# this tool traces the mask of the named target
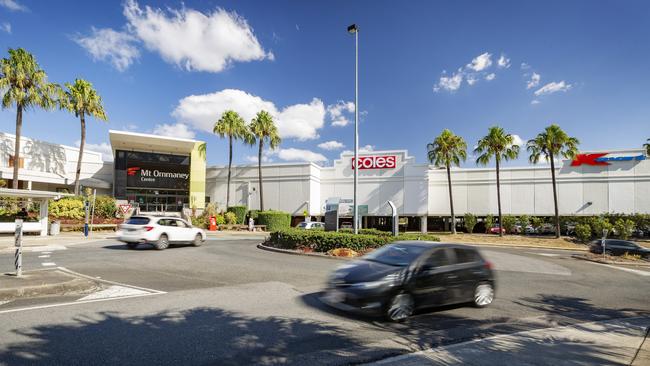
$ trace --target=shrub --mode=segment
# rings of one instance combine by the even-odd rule
[[[518,224],[522,226],[522,229],[525,229],[530,223],[530,217],[527,215],[520,215],[517,221],[518,221]]]
[[[237,224],[237,217],[235,213],[231,211],[224,213],[225,222],[226,224],[231,225]]]
[[[233,223],[235,224],[244,224],[244,223],[246,216],[248,210],[246,206],[232,206],[227,208],[227,212],[231,212],[235,214],[236,220],[237,221]]]
[[[257,222],[259,210],[249,210],[248,213],[248,217],[251,218]]]
[[[365,229],[361,229],[359,230],[359,234],[372,235],[392,235],[392,232],[379,230],[380,229],[371,228],[367,228]],[[353,231],[350,229],[341,229],[344,230],[348,230]]]
[[[79,220],[84,218],[85,214],[83,198],[78,196],[73,197],[65,197],[55,201],[49,202],[49,215],[53,218],[58,219],[62,218],[67,219],[74,219]]]
[[[494,225],[494,216],[490,214],[488,214],[485,219],[486,232],[490,232],[489,231]]]
[[[503,220],[502,227],[505,231],[505,233],[511,233],[513,230],[516,223],[516,219],[515,217],[510,215],[505,215],[507,216],[503,216]]]
[[[219,225],[224,225],[226,222],[225,216],[221,214],[217,214],[216,217],[216,224]]]
[[[535,230],[537,233],[539,230],[542,226],[544,222],[542,218],[541,217],[533,216],[535,217],[531,217],[530,221],[531,223],[531,225]]]
[[[465,213],[464,218],[464,226],[468,233],[472,233],[477,223],[477,219],[476,216],[470,213]]]
[[[606,218],[602,217],[591,217],[588,221],[592,231],[592,235],[599,238],[603,236],[603,231],[606,230],[611,233],[613,226]]]
[[[395,241],[404,240],[419,240],[440,241],[437,237],[425,234],[421,235],[414,234],[402,235],[396,237],[389,235],[374,235],[362,234],[352,235],[347,233],[318,231],[314,230],[293,229],[289,229],[271,232],[269,241],[272,245],[279,248],[288,249],[308,248],[317,252],[327,252],[334,249],[341,248],[347,248],[356,251],[362,251],[368,249],[376,248]]]
[[[576,237],[580,242],[585,243],[591,239],[592,233],[591,227],[587,224],[577,224],[575,228],[575,233]]]
[[[274,231],[286,229],[290,228],[291,222],[291,215],[286,212],[268,210],[270,211],[262,211],[258,213],[258,225],[266,225],[266,230],[270,231]]]
[[[621,239],[626,240],[631,236],[635,228],[635,222],[629,219],[624,219],[620,218],[614,223],[614,228],[617,234]]]
[[[105,218],[114,218],[116,213],[117,209],[115,198],[110,196],[102,195],[96,197],[95,204],[94,215],[98,217]]]
[[[209,217],[205,215],[201,215],[196,217],[191,217],[191,221],[192,225],[203,229],[207,229],[209,224],[208,218]]]
[[[209,219],[209,217],[213,216],[217,216],[217,209],[215,203],[208,203],[202,213],[202,216],[204,216]]]

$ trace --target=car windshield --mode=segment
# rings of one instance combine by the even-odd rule
[[[305,228],[308,224],[309,223],[303,222],[299,224],[298,227],[301,228]]]
[[[126,224],[135,225],[145,225],[149,223],[150,219],[145,217],[130,217],[126,222]]]
[[[419,245],[413,245],[393,244],[391,245],[387,245],[372,252],[364,256],[363,259],[390,265],[395,266],[407,266],[414,260],[421,255],[424,251],[428,249],[427,247]]]

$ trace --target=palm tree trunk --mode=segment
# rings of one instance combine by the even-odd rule
[[[17,105],[16,122],[15,137],[14,158],[13,177],[12,186],[13,189],[19,189],[19,180],[18,180],[20,161],[20,145],[22,125],[22,115],[23,109],[21,104]]]
[[[446,164],[448,183],[449,197],[450,203],[451,219],[452,223],[451,224],[451,228],[452,234],[456,234],[455,216],[453,202],[452,185],[451,180],[450,169],[450,165]]]
[[[559,215],[557,195],[556,186],[556,182],[554,162],[554,157],[552,153],[550,154],[551,168],[552,179],[553,191],[555,219],[555,226],[556,232],[555,234],[556,238],[560,238],[560,226]]]
[[[80,174],[82,163],[83,154],[85,143],[86,132],[85,117],[83,111],[79,114],[81,125],[81,138],[80,142],[79,153],[76,170],[74,187],[74,191],[75,195],[80,195]]]
[[[500,188],[499,160],[497,157],[496,162],[496,170],[497,192],[498,208],[499,226],[499,234],[502,238],[503,236],[503,228],[502,213],[501,209]]]
[[[260,210],[260,211],[264,211],[263,190],[263,186],[262,171],[261,167],[263,148],[263,138],[260,138],[259,144],[258,163],[259,188]]]
[[[232,135],[229,135],[229,163],[228,167],[227,186],[227,193],[226,208],[230,207],[229,206],[230,200],[230,188],[231,176],[232,156]]]

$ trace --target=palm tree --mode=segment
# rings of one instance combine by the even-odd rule
[[[560,222],[559,218],[557,194],[556,187],[555,164],[555,158],[562,156],[568,159],[573,159],[578,152],[577,147],[580,141],[573,137],[569,137],[558,125],[554,124],[545,128],[544,132],[540,133],[533,139],[527,141],[527,149],[530,154],[529,159],[531,163],[537,164],[542,156],[551,163],[551,169],[555,215],[555,224],[556,238],[560,238]]]
[[[501,161],[513,160],[517,158],[519,153],[519,145],[514,144],[514,137],[510,134],[506,134],[503,128],[497,126],[489,127],[488,134],[479,140],[477,146],[474,150],[475,153],[480,154],[477,159],[477,164],[484,165],[488,164],[493,156],[496,164],[496,173],[498,213],[500,229],[500,236],[503,236],[503,226],[500,195],[500,165]]]
[[[265,111],[259,111],[249,126],[252,136],[259,141],[258,164],[259,188],[260,210],[264,211],[263,191],[262,172],[261,165],[264,141],[267,140],[270,148],[274,149],[282,142],[276,126],[271,115]]]
[[[452,233],[456,234],[455,222],[456,224],[453,202],[452,187],[450,171],[451,165],[459,166],[461,160],[465,161],[467,156],[466,153],[467,146],[463,138],[454,134],[449,129],[444,129],[440,135],[436,137],[432,143],[427,144],[428,156],[430,163],[440,166],[445,166],[447,173],[449,193],[450,206],[452,226]]]
[[[74,186],[74,191],[75,195],[79,195],[80,191],[80,174],[86,135],[86,129],[85,116],[91,116],[104,121],[107,119],[102,103],[101,97],[93,88],[91,83],[82,79],[76,79],[74,84],[66,83],[65,85],[67,89],[64,93],[61,103],[62,108],[74,113],[80,120],[81,126],[81,136],[79,150],[79,155],[77,163]]]
[[[243,119],[236,112],[229,110],[224,112],[219,120],[214,124],[213,132],[217,134],[222,138],[227,137],[229,142],[229,159],[227,183],[227,192],[226,207],[229,207],[230,201],[230,188],[232,159],[232,150],[233,140],[242,140],[248,144],[253,144],[254,140],[247,127]]]
[[[643,145],[646,150],[646,155],[649,155],[650,157],[650,138],[646,140],[648,142]]]
[[[20,164],[20,146],[23,112],[32,108],[52,109],[55,105],[55,96],[61,92],[57,84],[47,83],[47,75],[40,67],[32,54],[21,48],[8,50],[9,57],[0,60],[0,89],[3,93],[2,98],[2,108],[4,109],[16,106],[16,124],[12,189],[18,189],[18,176]]]

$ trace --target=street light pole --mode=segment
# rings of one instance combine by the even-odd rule
[[[358,117],[359,113],[358,102],[358,28],[356,24],[352,24],[347,28],[349,33],[354,34],[355,38],[355,130],[354,153],[354,178],[353,209],[354,221],[353,225],[355,234],[358,234],[359,228],[357,192],[358,190]]]

